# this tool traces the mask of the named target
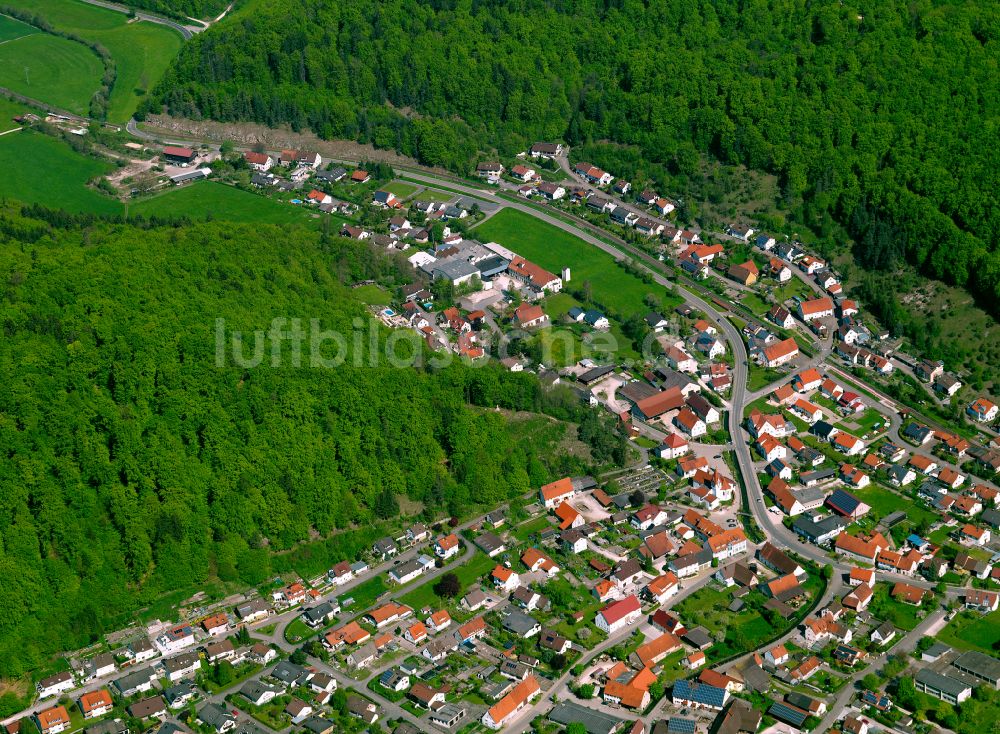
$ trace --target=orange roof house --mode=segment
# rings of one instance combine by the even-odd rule
[[[359,625],[355,620],[345,625],[328,633],[325,637],[326,644],[330,647],[336,648],[342,645],[350,645],[363,643],[371,637],[370,633]]]
[[[515,715],[519,711],[540,693],[540,687],[534,675],[529,674],[527,678],[517,684],[514,688],[495,704],[483,715],[482,722],[490,728],[498,729],[507,724]]]
[[[111,709],[114,705],[111,695],[107,689],[102,688],[98,690],[86,693],[82,695],[79,702],[81,711],[85,718],[94,715],[98,715]]]
[[[891,592],[892,597],[899,599],[909,604],[919,606],[927,592],[923,589],[903,582],[897,582],[894,586]]]
[[[562,502],[554,511],[556,515],[560,520],[560,529],[567,529],[581,526],[586,522],[581,514],[574,509],[568,502]]]
[[[763,351],[763,356],[766,367],[777,367],[791,360],[799,354],[799,349],[797,344],[793,338],[790,337],[786,339],[766,347]]]
[[[541,499],[547,509],[553,509],[567,499],[571,498],[576,494],[572,484],[572,481],[568,476],[540,487],[540,493]]]
[[[680,638],[668,631],[659,636],[639,646],[634,653],[637,660],[645,667],[651,667],[657,664],[664,658],[682,647]]]
[[[62,731],[70,725],[70,717],[65,707],[61,705],[57,705],[36,714],[36,719],[42,734],[47,734],[52,731]]]
[[[540,569],[550,574],[559,570],[557,565],[545,552],[533,547],[526,550],[521,557],[522,561],[529,570],[535,571]]]

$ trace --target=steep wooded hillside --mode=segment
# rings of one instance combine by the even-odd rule
[[[269,346],[259,367],[216,364],[216,319],[245,334],[244,354],[253,354],[253,330],[267,330],[275,317],[317,319],[322,328],[349,332],[364,310],[342,283],[375,276],[405,278],[404,266],[377,255],[363,245],[290,228],[212,223],[146,229],[39,211],[26,215],[9,205],[0,210],[0,318],[4,331],[0,348],[0,541],[0,676],[38,667],[51,652],[82,646],[169,591],[189,592],[209,580],[257,585],[289,564],[282,552],[308,540],[316,573],[338,558],[354,556],[371,537],[360,531],[395,515],[404,498],[438,518],[446,511],[465,516],[480,506],[493,506],[577,465],[552,466],[558,453],[545,444],[523,445],[500,414],[473,405],[533,411],[541,399],[536,379],[495,368],[400,369],[347,363],[335,369],[309,367],[310,341],[297,369],[287,342],[276,367]]]
[[[534,139],[563,138],[574,144],[605,139],[638,147],[654,178],[676,190],[697,165],[699,152],[779,174],[785,206],[820,234],[830,252],[842,247],[848,233],[858,241],[858,258],[865,267],[889,269],[906,257],[930,275],[973,288],[989,303],[1000,303],[1000,205],[995,194],[1000,185],[998,65],[1000,6],[995,0],[811,3],[782,0],[369,0],[335,4],[320,0],[270,0],[244,5],[238,13],[188,44],[159,88],[158,101],[176,115],[309,127],[322,136],[356,138],[415,155],[425,162],[466,170],[482,151],[515,152]]]

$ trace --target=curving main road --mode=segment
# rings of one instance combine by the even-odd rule
[[[198,26],[187,26],[165,17],[143,11],[135,11],[135,16],[141,20],[165,26],[179,32],[184,40],[189,40],[194,34],[206,29]],[[83,0],[84,3],[129,15],[133,9],[121,4],[105,0]]]

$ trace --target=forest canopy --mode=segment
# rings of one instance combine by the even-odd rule
[[[551,466],[558,453],[520,439],[494,407],[536,411],[542,398],[534,375],[510,373],[497,367],[396,368],[346,365],[331,370],[264,362],[254,368],[215,365],[215,320],[223,317],[229,330],[267,329],[273,317],[319,318],[324,328],[348,330],[366,312],[344,284],[371,277],[408,277],[407,266],[357,243],[299,229],[215,223],[144,228],[7,205],[0,209],[0,260],[3,336],[0,348],[0,443],[0,583],[4,591],[0,628],[0,676],[37,668],[51,653],[87,644],[166,592],[189,591],[208,580],[257,585],[288,566],[283,552],[305,543],[320,570],[346,547],[319,541],[342,538],[392,513],[399,498],[439,519],[446,511],[462,516],[521,494],[570,466]]]
[[[998,69],[1000,6],[997,0],[801,2],[784,0],[360,0],[346,4],[316,0],[251,0],[226,20],[188,42],[147,108],[189,117],[255,121],[311,129],[322,136],[354,138],[415,156],[425,163],[466,171],[480,155],[515,153],[533,140],[562,138],[573,144],[606,140],[637,147],[661,183],[691,174],[700,153],[778,174],[785,205],[837,249],[849,233],[864,267],[891,269],[907,258],[933,277],[974,289],[986,304],[1000,304],[1000,174]]]

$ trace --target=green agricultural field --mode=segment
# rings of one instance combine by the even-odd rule
[[[180,34],[164,26],[145,22],[129,23],[125,14],[86,4],[78,0],[8,0],[9,5],[27,10],[45,18],[56,29],[72,33],[89,41],[97,41],[108,50],[116,62],[117,76],[109,104],[108,119],[114,122],[124,122],[128,120],[147,91],[155,86],[182,45]],[[99,63],[97,81],[86,91],[85,104],[98,88],[103,69]],[[49,101],[39,95],[22,92],[26,95]]]
[[[39,32],[37,29],[14,18],[4,15],[0,15],[0,44],[5,42],[18,38]]]
[[[26,106],[5,97],[0,96],[0,133],[16,128],[19,125],[13,121],[13,118],[29,110]]]
[[[21,94],[81,115],[88,112],[90,99],[99,88],[104,69],[102,62],[93,50],[80,43],[44,33],[36,33],[0,44],[0,85]]]
[[[174,217],[186,217],[192,220],[201,220],[209,217],[220,220],[250,221],[277,224],[318,221],[311,212],[290,204],[286,204],[224,184],[210,181],[205,181],[167,190],[164,193],[132,203],[129,213],[147,216]]]
[[[482,241],[495,241],[511,249],[520,255],[557,274],[565,267],[570,267],[572,278],[571,287],[586,281],[590,282],[595,300],[627,317],[636,313],[646,313],[649,309],[643,303],[645,295],[652,293],[663,299],[665,311],[682,302],[679,298],[667,296],[662,287],[648,284],[620,268],[611,256],[578,238],[523,212],[511,209],[505,209],[486,220],[473,230],[475,237]]]
[[[5,173],[0,179],[0,195],[29,203],[37,203],[74,212],[90,212],[98,214],[118,214],[121,210],[121,203],[86,186],[87,182],[108,172],[112,167],[106,162],[81,156],[60,140],[35,132],[26,131],[0,136],[0,167]]]

